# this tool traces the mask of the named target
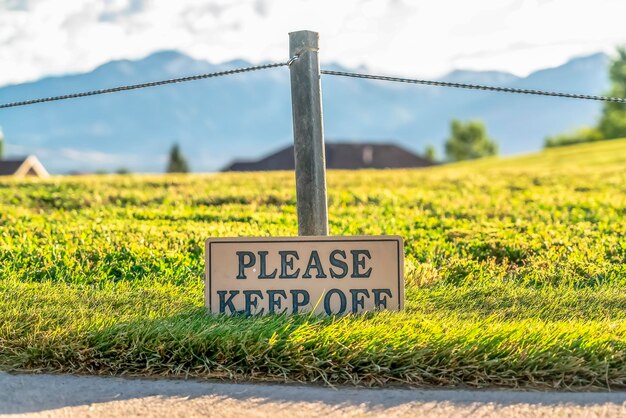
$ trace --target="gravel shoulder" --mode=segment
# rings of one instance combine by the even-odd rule
[[[0,416],[91,417],[128,416],[173,417],[206,416],[213,417],[310,417],[321,416],[366,417],[380,416],[391,417],[502,417],[617,417],[626,416],[626,392],[541,392],[498,390],[428,390],[405,388],[366,389],[352,388],[331,388],[314,386],[237,383],[221,383],[192,380],[160,380],[60,375],[18,374],[0,373]]]

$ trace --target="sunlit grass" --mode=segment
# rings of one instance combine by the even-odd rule
[[[405,238],[406,310],[401,313],[383,313],[341,318],[297,317],[229,318],[208,316],[203,307],[203,241],[210,236],[296,236],[294,173],[169,176],[104,176],[55,178],[44,181],[2,179],[0,189],[0,369],[23,370],[268,379],[367,384],[394,382],[435,385],[570,387],[624,387],[626,381],[626,140],[563,148],[516,159],[490,159],[423,170],[328,172],[330,232],[334,235],[393,234]]]

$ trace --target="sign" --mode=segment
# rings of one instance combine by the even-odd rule
[[[318,314],[339,315],[378,310],[402,310],[404,305],[403,248],[402,238],[397,236],[330,237],[325,236],[268,238],[211,238],[206,241],[206,259],[205,304],[213,314],[243,314],[247,315],[314,312]]]

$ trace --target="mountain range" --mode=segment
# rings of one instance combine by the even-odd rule
[[[165,168],[168,150],[178,142],[193,171],[216,171],[237,159],[255,159],[292,143],[291,99],[288,68],[277,68],[242,74],[105,95],[0,110],[0,120],[7,142],[7,155],[36,154],[52,173],[125,169],[138,172],[160,172]],[[393,142],[421,154],[427,145],[434,145],[441,157],[451,118],[483,120],[490,135],[499,143],[500,153],[506,155],[535,151],[542,147],[545,136],[593,124],[601,112],[601,103],[588,101],[384,82],[322,75],[322,87],[325,134],[327,142]],[[88,73],[49,77],[37,81],[0,87],[0,103],[43,97],[250,66],[248,62],[240,60],[217,64],[195,59],[176,51],[161,51],[139,60],[122,60],[109,62]],[[592,94],[604,93],[608,88],[608,55],[598,54],[575,58],[560,66],[535,72],[526,77],[495,71],[454,71],[441,78],[447,81]],[[352,71],[331,63],[321,68]]]

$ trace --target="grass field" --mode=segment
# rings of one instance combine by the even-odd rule
[[[626,386],[626,139],[550,150],[539,155],[510,159],[491,159],[424,170],[339,172],[328,173],[330,230],[333,235],[398,234],[405,238],[406,311],[333,318],[309,317],[211,317],[203,308],[203,241],[210,236],[287,236],[296,234],[294,173],[169,176],[106,176],[57,178],[46,181],[0,180],[0,369],[109,374],[132,374],[280,380],[373,385],[395,382],[423,385],[450,385],[570,388]]]

